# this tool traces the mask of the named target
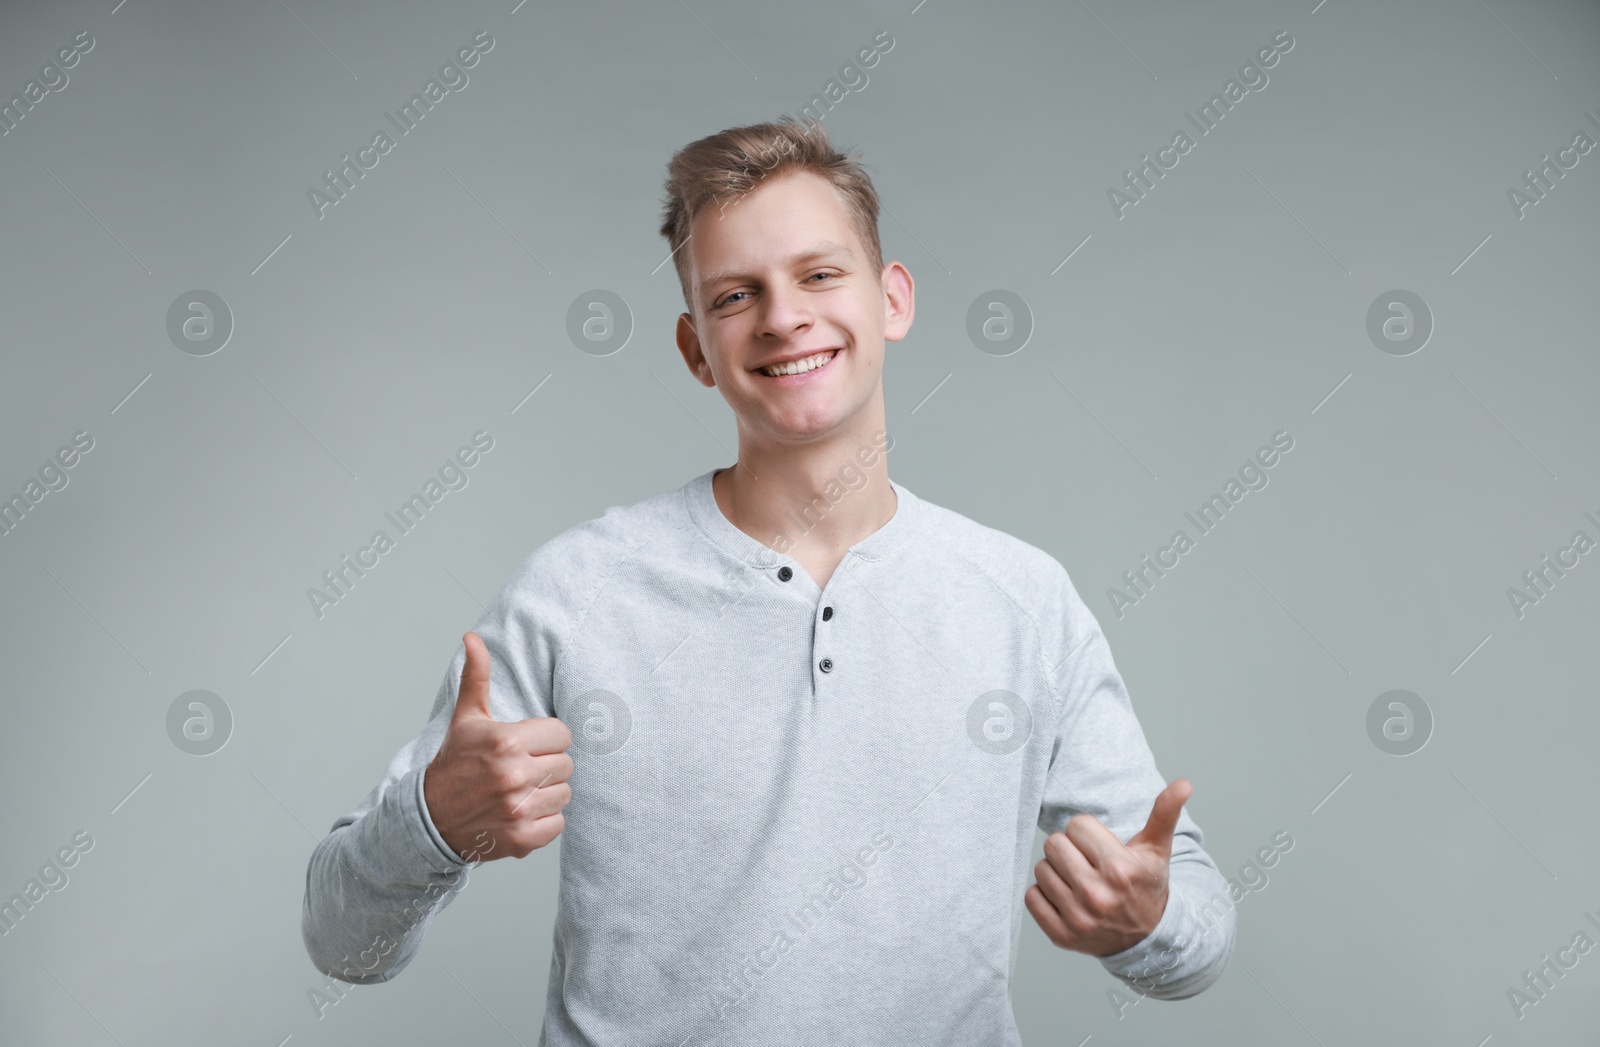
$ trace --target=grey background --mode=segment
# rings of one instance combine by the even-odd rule
[[[82,29],[96,45],[0,145],[5,350],[0,375],[0,494],[18,493],[54,450],[86,428],[95,446],[0,545],[7,728],[0,736],[0,899],[15,893],[79,829],[96,845],[0,945],[0,1039],[18,1044],[536,1043],[550,958],[557,852],[485,866],[395,983],[353,989],[318,1019],[298,922],[309,850],[421,726],[459,637],[519,560],[563,529],[733,461],[737,435],[726,403],[689,377],[671,340],[682,299],[657,228],[666,159],[695,137],[796,111],[883,29],[896,44],[826,119],[837,143],[860,148],[884,199],[883,249],[917,278],[916,326],[887,352],[892,475],[918,494],[1039,546],[1059,558],[1105,629],[1163,773],[1196,783],[1189,809],[1229,877],[1282,830],[1297,843],[1240,906],[1238,949],[1221,983],[1181,1005],[1146,1001],[1118,1016],[1097,962],[1053,947],[1027,916],[1012,996],[1028,1044],[1596,1044],[1600,1028],[1600,953],[1590,954],[1519,1021],[1506,993],[1600,911],[1592,801],[1600,731],[1593,695],[1600,571],[1591,552],[1519,620],[1506,591],[1600,513],[1594,425],[1598,154],[1590,154],[1520,219],[1506,192],[1600,113],[1597,5],[1571,2],[1023,3],[601,4],[182,4],[9,4],[0,18],[0,99],[9,98]],[[480,428],[497,442],[456,490],[319,621],[305,594]],[[453,93],[319,221],[306,192],[484,28],[496,44]],[[1281,29],[1296,39],[1269,77],[1120,220],[1105,195]],[[1280,429],[1295,448],[1121,619],[1106,594]],[[1382,753],[1365,728],[1368,707],[1393,688],[1415,692],[1433,712],[1432,738],[1409,757]],[[1436,325],[1422,351],[1391,356],[1366,334],[1368,306],[1392,288],[1420,295]],[[168,306],[194,288],[220,295],[236,325],[223,350],[193,357],[167,336]],[[596,287],[623,297],[635,328],[622,351],[594,356],[567,336],[568,307]],[[1034,325],[1022,351],[994,356],[966,336],[968,306],[992,288],[1020,296]],[[217,693],[234,717],[226,746],[196,758],[168,737],[167,709],[193,688]]]

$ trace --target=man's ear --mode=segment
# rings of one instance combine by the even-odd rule
[[[691,314],[683,313],[679,316],[676,328],[676,342],[691,374],[706,387],[714,387],[716,383],[702,350]]]
[[[914,301],[914,282],[908,270],[900,262],[894,261],[885,266],[881,277],[885,296],[885,327],[884,336],[886,341],[900,341],[906,336],[913,322],[915,306]]]

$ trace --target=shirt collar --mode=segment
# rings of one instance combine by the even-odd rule
[[[764,569],[795,562],[792,556],[775,550],[736,527],[723,513],[715,498],[711,479],[718,469],[711,469],[692,479],[682,489],[687,513],[712,543],[749,567]],[[852,546],[848,551],[869,562],[887,557],[914,529],[922,511],[921,500],[911,491],[892,479],[888,480],[898,499],[895,513],[884,525]],[[792,541],[798,543],[804,521],[792,520],[792,525],[783,529]]]

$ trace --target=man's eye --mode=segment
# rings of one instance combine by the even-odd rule
[[[723,299],[714,306],[714,308],[720,308],[727,305],[734,304],[741,295],[747,295],[749,292],[736,292]],[[839,274],[823,271],[811,275],[808,280],[818,276],[827,277],[835,277]]]

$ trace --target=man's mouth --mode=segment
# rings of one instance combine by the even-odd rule
[[[825,367],[840,350],[835,349],[825,351],[797,361],[758,370],[759,374],[775,378],[802,374]]]

